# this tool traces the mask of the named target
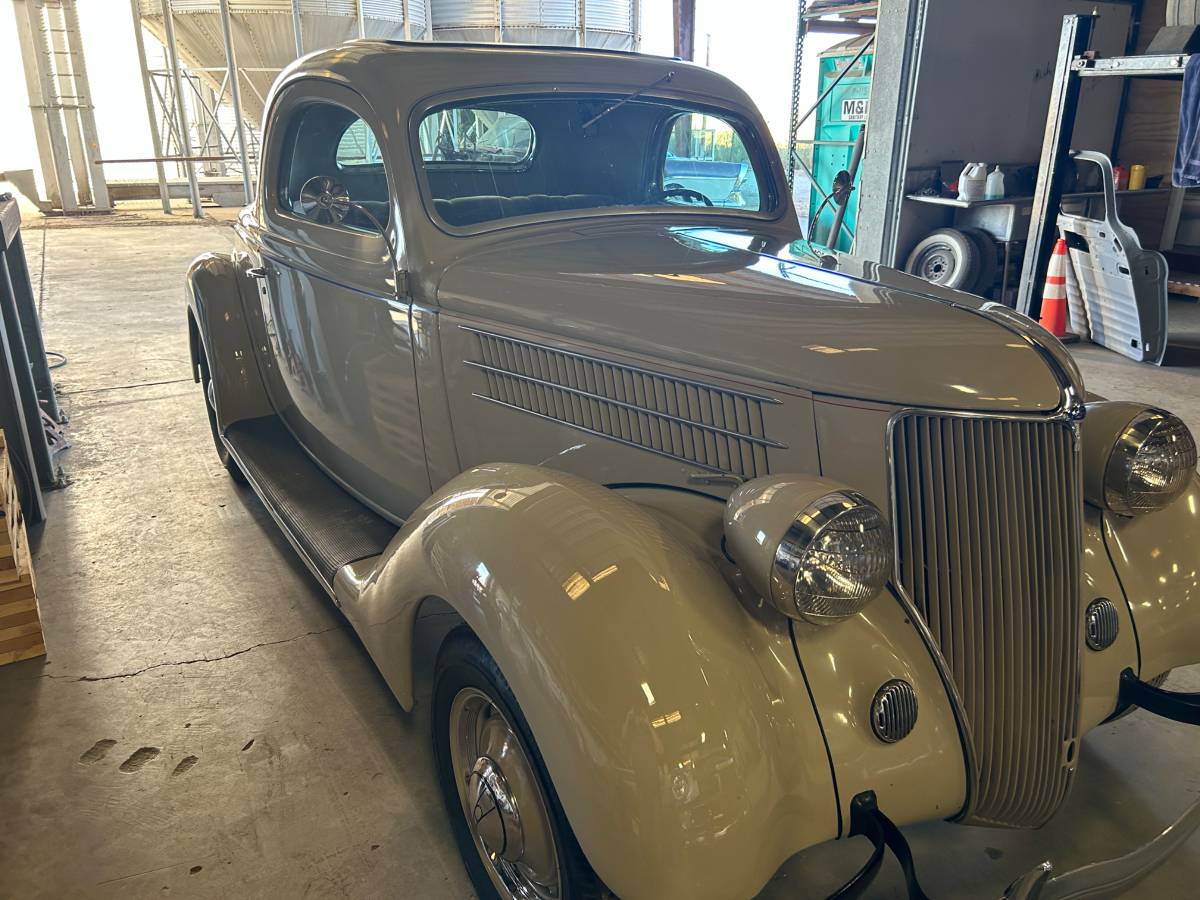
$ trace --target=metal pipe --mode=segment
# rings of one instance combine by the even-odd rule
[[[298,58],[304,54],[303,45],[302,25],[299,7],[299,0],[292,0],[291,5],[293,23],[296,57]]]
[[[116,164],[162,162],[174,162],[178,163],[189,162],[209,162],[237,160],[238,156],[230,155],[193,155],[189,156],[177,155],[165,155],[153,157],[116,159],[96,159],[95,164]]]
[[[365,18],[363,6],[364,0],[356,0],[357,18],[360,39],[365,37]],[[221,0],[222,9],[227,16],[226,5],[226,0]],[[407,19],[407,9],[405,13]]]
[[[433,41],[433,27],[432,4],[432,0],[424,0],[425,18],[426,25],[424,32],[424,40],[429,41]]]
[[[244,123],[242,113],[239,77],[232,40],[231,23],[228,0],[219,0],[219,6],[229,79],[231,97],[237,134],[245,198],[247,205],[252,201],[252,189]],[[358,1],[359,10],[360,36],[362,28],[362,0]]]
[[[586,10],[587,0],[579,0],[579,46],[583,47],[587,47],[587,23]]]
[[[832,239],[831,250],[835,250],[844,222],[845,215],[851,199],[854,197],[854,182],[862,157],[866,131],[865,123],[859,130],[855,143],[848,169],[850,177],[851,192],[844,203],[838,206],[830,232]],[[851,249],[853,249],[853,235],[851,235]]]
[[[170,0],[161,0],[169,64],[174,92],[180,146],[185,157],[193,156],[190,134],[190,129],[182,86],[182,80],[173,22]],[[194,218],[203,218],[198,184],[194,164],[190,161],[183,164],[186,172]]]

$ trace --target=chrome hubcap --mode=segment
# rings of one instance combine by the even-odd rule
[[[479,757],[467,779],[467,801],[471,806],[471,816],[475,833],[490,856],[513,860],[519,859],[523,850],[523,835],[518,811],[507,782],[494,761],[486,757]]]
[[[474,688],[463,688],[453,700],[449,718],[451,763],[454,767],[462,809],[488,874],[501,897],[517,900],[556,900],[562,896],[558,853],[547,804],[533,768],[516,733],[499,708],[485,694]]]

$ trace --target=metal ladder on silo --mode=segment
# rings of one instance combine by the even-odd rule
[[[42,173],[51,204],[64,212],[111,211],[111,203],[102,168],[90,88],[83,53],[75,0],[13,0],[30,104]]]

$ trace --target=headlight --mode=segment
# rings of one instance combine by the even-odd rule
[[[1177,416],[1158,410],[1145,410],[1135,417],[1119,435],[1109,457],[1104,473],[1104,502],[1109,509],[1123,515],[1136,515],[1164,508],[1180,496],[1187,487],[1197,465],[1197,448],[1193,437],[1184,423]]]
[[[801,617],[814,622],[824,622],[853,616],[884,587],[892,569],[893,557],[891,532],[880,511],[866,497],[851,491],[837,491],[820,498],[808,506],[795,520],[776,549],[772,579],[772,592],[775,603],[782,608],[792,607]]]
[[[855,615],[883,589],[894,567],[892,530],[878,508],[864,496],[823,479],[801,476],[756,479],[740,487],[729,499],[725,524],[726,548],[759,593],[788,616],[823,624]]]

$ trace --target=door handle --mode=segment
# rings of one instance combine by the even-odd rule
[[[246,269],[246,273],[249,277],[262,280],[267,278],[268,274],[266,268],[258,265],[257,267],[251,267]]]

